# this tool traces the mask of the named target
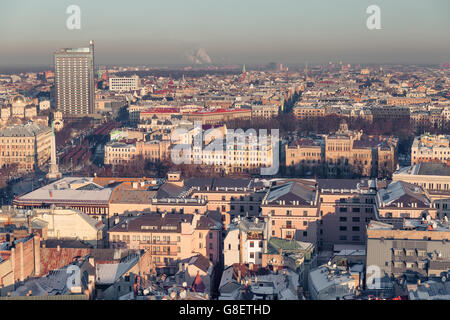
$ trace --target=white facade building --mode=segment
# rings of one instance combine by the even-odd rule
[[[130,77],[113,77],[109,78],[109,90],[112,91],[127,91],[138,90],[139,88],[139,78],[137,75]]]

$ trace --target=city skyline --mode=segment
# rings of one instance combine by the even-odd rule
[[[274,4],[267,1],[236,3],[214,3],[207,6],[202,1],[169,3],[133,1],[108,7],[104,2],[90,3],[82,0],[75,4],[81,8],[81,30],[69,30],[66,26],[66,21],[70,15],[66,13],[67,7],[73,4],[67,1],[55,3],[41,0],[38,4],[27,1],[0,4],[0,28],[11,31],[1,34],[0,66],[52,66],[52,53],[59,48],[80,46],[92,39],[96,40],[97,55],[96,64],[116,65],[157,65],[194,64],[198,50],[210,58],[212,64],[258,64],[278,61],[285,64],[324,63],[331,61],[356,64],[379,63],[441,64],[450,60],[450,45],[446,38],[450,23],[445,14],[450,7],[447,1],[436,1],[426,4],[403,1],[376,1],[381,11],[381,30],[369,30],[365,23],[370,14],[366,14],[367,7],[375,3],[368,1],[353,2],[345,1],[337,3],[326,1],[319,4],[300,3],[289,1]]]

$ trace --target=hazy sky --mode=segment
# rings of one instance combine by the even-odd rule
[[[0,0],[0,66],[27,65],[52,65],[52,51],[62,47],[87,46],[90,39],[95,40],[95,54],[96,64],[188,64],[185,52],[197,48],[204,48],[214,63],[255,64],[275,61],[289,64],[318,63],[341,60],[345,63],[441,63],[450,60],[450,0],[417,1],[413,0],[328,0],[324,1],[274,0],[127,0],[116,1],[96,0]],[[373,3],[381,8],[381,30],[368,30],[366,26],[366,8]],[[78,5],[81,9],[81,30],[68,30],[66,26],[66,8],[70,5]]]

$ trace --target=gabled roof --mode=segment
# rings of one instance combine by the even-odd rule
[[[287,183],[280,186],[273,187],[269,192],[266,199],[267,204],[278,204],[279,201],[284,201],[285,205],[293,205],[293,203],[298,201],[299,205],[306,206],[311,206],[311,204],[315,199],[315,187],[311,186],[295,181],[291,181]]]
[[[122,277],[123,275],[136,265],[140,258],[138,254],[131,254],[118,263],[112,263],[96,264],[96,284],[104,285],[105,284],[112,284]]]
[[[386,189],[381,189],[378,194],[379,199],[380,203],[386,206],[395,206],[394,202],[399,203],[409,204],[416,203],[418,208],[429,207],[431,202],[424,190],[420,187],[403,181],[396,181],[389,184]]]

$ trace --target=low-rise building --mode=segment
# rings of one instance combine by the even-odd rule
[[[309,275],[309,291],[310,299],[315,300],[335,300],[352,299],[356,296],[358,283],[352,275],[344,268],[333,265],[323,265],[311,271]]]

